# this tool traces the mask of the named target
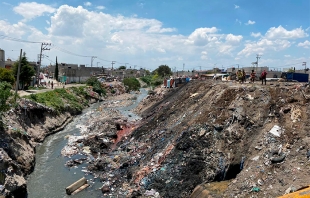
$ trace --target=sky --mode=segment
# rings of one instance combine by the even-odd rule
[[[142,68],[153,70],[162,65],[168,65],[173,71],[192,70],[203,70],[215,68],[248,67],[258,60],[259,66],[267,66],[274,70],[293,67],[300,69],[304,68],[303,61],[310,68],[310,0],[286,0],[278,1],[263,0],[257,1],[241,0],[106,0],[82,1],[78,0],[30,1],[5,0],[0,2],[0,48],[5,50],[6,57],[15,60],[19,57],[20,49],[26,52],[29,61],[38,61],[42,42],[49,44],[43,52],[42,65],[55,64],[57,55],[58,63],[82,64],[94,67],[98,66],[108,68],[112,66],[116,68],[122,65],[137,69]]]

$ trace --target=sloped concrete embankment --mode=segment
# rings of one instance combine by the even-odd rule
[[[132,192],[136,195],[141,195],[147,190],[153,189],[163,197],[189,197],[194,188],[202,183],[227,180],[224,188],[208,192],[214,197],[223,197],[238,196],[245,197],[253,195],[260,197],[268,195],[273,197],[284,194],[288,187],[293,185],[295,189],[302,186],[309,176],[307,156],[310,141],[309,127],[309,100],[306,96],[310,93],[309,86],[289,84],[282,84],[265,86],[255,85],[236,85],[216,84],[206,81],[197,81],[190,83],[176,91],[171,92],[161,101],[142,113],[146,123],[133,132],[130,143],[122,142],[118,143],[120,148],[134,148],[140,154],[135,159],[134,163],[126,162],[127,166],[121,170],[126,169],[131,186],[137,186]],[[283,129],[283,133],[278,137],[268,132],[276,125]]]
[[[18,106],[10,110],[5,116],[6,127],[0,131],[0,170],[1,168],[0,177],[0,195],[3,195],[7,197],[25,197],[27,193],[26,182],[26,176],[33,171],[35,163],[35,146],[40,143],[49,135],[57,132],[63,129],[72,119],[76,115],[81,113],[81,111],[75,109],[71,109],[69,105],[64,113],[59,114],[52,109],[45,106],[26,99],[21,99]],[[90,103],[96,102],[96,99],[87,98],[86,100]],[[80,104],[88,104],[84,102]]]

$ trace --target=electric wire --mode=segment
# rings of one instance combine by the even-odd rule
[[[11,37],[4,35],[0,35],[0,39],[8,40],[13,41],[19,42],[30,43],[43,43],[45,42],[30,41],[25,40]]]

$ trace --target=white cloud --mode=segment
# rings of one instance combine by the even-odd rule
[[[201,46],[205,45],[210,42],[214,42],[218,41],[219,37],[219,35],[213,34],[219,31],[218,30],[216,27],[211,27],[213,28],[200,28],[196,29],[193,33],[190,34],[188,38],[187,43],[196,45]]]
[[[6,2],[2,2],[2,4],[9,6],[14,6],[11,4]]]
[[[297,46],[300,47],[306,48],[310,48],[310,43],[307,39],[306,41],[300,43],[299,42]]]
[[[143,8],[144,8],[145,3],[140,2],[136,4],[140,7]]]
[[[252,32],[251,35],[253,37],[258,38],[256,37],[261,37],[262,36],[260,32],[256,33]]]
[[[244,37],[240,35],[236,35],[238,36],[232,34],[228,34],[226,37],[226,42],[233,44],[238,44],[243,38]]]
[[[256,42],[249,42],[245,44],[245,48],[238,53],[239,56],[245,55],[247,57],[253,54],[260,53],[262,53],[268,50],[274,51],[278,51],[283,50],[291,46],[291,44],[289,41],[285,40],[274,40],[274,41],[266,39],[267,38],[263,38]]]
[[[87,7],[91,6],[93,4],[90,2],[84,2],[84,5]]]
[[[287,30],[280,25],[279,27],[273,27],[268,30],[265,35],[266,38],[271,39],[294,39],[306,37],[309,35],[301,28],[302,27],[291,30],[292,31]]]
[[[289,58],[292,56],[290,55],[284,55],[284,57]]]
[[[57,50],[56,45],[76,54],[80,54],[86,56],[98,56],[98,59],[113,60],[121,62],[127,62],[131,64],[143,65],[155,68],[159,65],[163,64],[167,64],[174,67],[182,67],[182,63],[186,63],[185,70],[191,70],[190,65],[201,65],[207,67],[212,64],[217,62],[222,65],[231,65],[231,61],[238,60],[238,63],[246,65],[251,63],[253,58],[251,55],[258,53],[263,53],[273,56],[278,51],[286,49],[285,54],[290,54],[289,47],[296,44],[289,39],[284,38],[270,37],[265,36],[265,32],[251,33],[251,41],[244,40],[245,35],[235,35],[231,33],[225,33],[225,29],[221,30],[217,27],[201,27],[196,29],[192,29],[188,35],[178,33],[176,28],[169,26],[165,26],[163,22],[152,18],[141,18],[136,15],[128,16],[107,14],[102,11],[98,12],[90,11],[81,6],[75,7],[65,5],[61,5],[48,19],[44,19],[46,28],[46,31],[42,31],[24,22],[11,24],[6,20],[0,20],[0,33],[12,37],[33,41],[52,42],[51,51],[46,52],[53,61],[57,55],[59,61],[63,62],[79,64],[88,64],[90,67],[90,58],[80,57],[75,56]],[[37,59],[39,44],[20,43],[11,41],[3,40],[0,47],[8,50],[18,48],[23,48],[32,61]],[[288,60],[289,58],[284,58],[282,53],[276,58]],[[298,44],[301,47],[309,41]],[[236,22],[241,23],[237,18]],[[300,51],[305,49],[299,48]]]
[[[248,22],[244,24],[247,25],[252,25],[256,23],[255,21],[248,20]]]
[[[53,13],[55,12],[55,8],[45,4],[39,4],[35,2],[28,2],[26,3],[21,3],[17,6],[13,8],[14,12],[23,16],[26,20],[30,20],[36,17],[42,16],[45,13]]]
[[[234,20],[241,25],[243,23],[238,19]]]
[[[235,10],[236,9],[240,8],[240,6],[238,5],[234,5]]]
[[[105,9],[105,7],[103,6],[97,6],[96,9],[101,10]]]

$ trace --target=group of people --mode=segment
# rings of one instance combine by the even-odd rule
[[[246,82],[246,74],[243,68],[241,72],[241,70],[238,70],[236,73],[237,82],[242,83]]]
[[[242,70],[238,70],[236,73],[237,82],[242,83],[246,82],[246,74],[243,68]],[[267,74],[266,70],[262,70],[264,71],[262,72],[260,78],[262,82],[262,86],[264,83],[266,86],[266,80]],[[254,83],[255,82],[256,74],[254,70],[253,69],[250,75],[250,83]]]

